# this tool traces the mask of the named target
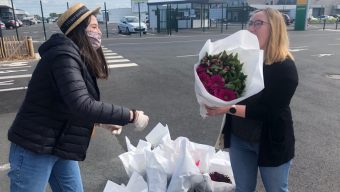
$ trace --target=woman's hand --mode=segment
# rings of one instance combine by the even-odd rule
[[[205,105],[205,107],[207,111],[207,115],[210,116],[224,115],[225,114],[229,111],[230,106],[220,107],[212,107]]]
[[[119,125],[109,124],[98,124],[98,128],[99,127],[106,129],[112,133],[114,135],[119,135],[121,132],[123,127]]]

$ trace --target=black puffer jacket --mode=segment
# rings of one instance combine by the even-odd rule
[[[99,91],[97,85],[96,79],[81,59],[78,48],[72,41],[62,34],[55,34],[39,48],[41,59],[32,75],[24,101],[11,127],[8,132],[8,139],[22,147],[38,153],[49,154],[53,154],[65,159],[80,160],[84,160],[89,143],[94,123],[106,123],[124,125],[128,123],[130,119],[130,110],[126,108],[105,103],[99,101]]]

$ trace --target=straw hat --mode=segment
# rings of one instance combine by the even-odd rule
[[[77,3],[71,7],[58,18],[57,24],[63,33],[66,35],[69,33],[77,26],[86,18],[90,15],[99,13],[100,7],[98,7],[95,9],[91,11],[82,3]]]

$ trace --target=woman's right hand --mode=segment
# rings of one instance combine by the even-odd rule
[[[212,107],[205,105],[205,107],[207,111],[207,115],[210,116],[224,115],[225,114],[229,111],[230,107],[231,106],[219,107]]]
[[[149,117],[146,115],[145,115],[143,111],[135,111],[136,115],[135,119],[133,123],[134,123],[135,129],[133,130],[138,131],[143,131],[146,127],[148,125]]]

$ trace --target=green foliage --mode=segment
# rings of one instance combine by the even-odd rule
[[[225,51],[215,55],[209,55],[206,53],[205,57],[201,59],[201,64],[205,65],[207,68],[207,74],[212,75],[217,75],[222,76],[225,82],[225,87],[234,90],[239,98],[243,92],[245,88],[245,83],[247,76],[242,71],[243,63],[241,63],[236,52],[236,54],[231,53],[229,54]]]

